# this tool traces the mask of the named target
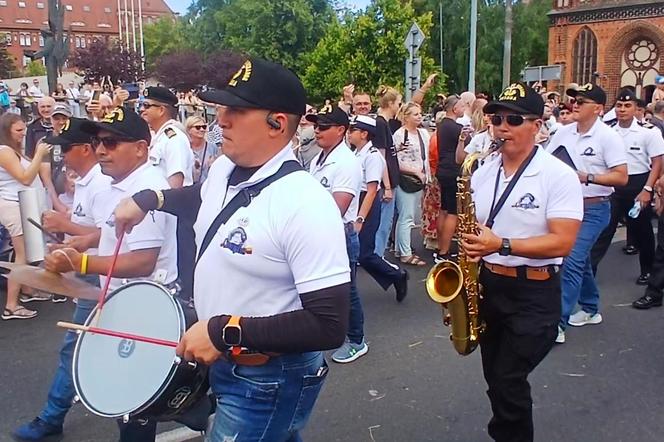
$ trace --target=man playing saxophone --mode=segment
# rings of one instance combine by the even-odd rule
[[[483,368],[493,415],[488,425],[488,433],[496,441],[524,442],[533,440],[532,400],[527,376],[543,359],[554,344],[561,307],[560,268],[563,259],[572,249],[583,215],[583,201],[579,179],[571,168],[534,143],[541,126],[544,104],[540,95],[525,84],[517,83],[505,89],[498,100],[485,105],[484,112],[491,115],[496,138],[504,140],[500,154],[485,163],[473,173],[471,184],[478,223],[476,234],[462,233],[462,251],[470,262],[481,262],[479,281],[483,288],[479,309],[480,319],[487,325],[479,338]]]

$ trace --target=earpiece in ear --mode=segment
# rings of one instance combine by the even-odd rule
[[[271,114],[266,117],[266,121],[269,126],[274,129],[277,129],[275,130],[281,129],[281,123],[277,121],[273,118]]]

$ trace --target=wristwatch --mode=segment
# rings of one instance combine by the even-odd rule
[[[365,221],[365,217],[361,216],[358,216],[356,220],[357,223],[364,223]]]
[[[595,177],[594,174],[589,173],[588,175],[587,173],[587,179],[585,184],[588,185],[595,182],[594,181]]]
[[[507,256],[511,255],[512,250],[511,247],[511,243],[509,239],[507,238],[503,238],[501,247],[499,250],[499,255],[502,256]]]
[[[242,338],[242,330],[240,324],[240,316],[232,316],[222,330],[222,339],[225,345],[231,347],[235,347],[240,346]]]
[[[643,187],[643,191],[644,190],[648,192],[651,193],[653,192],[653,188],[650,186],[647,185]]]

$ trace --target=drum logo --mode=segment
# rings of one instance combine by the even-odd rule
[[[135,341],[127,339],[122,339],[118,345],[118,354],[120,357],[125,359],[130,357],[133,353],[135,349]]]
[[[168,407],[172,409],[179,409],[191,394],[192,392],[191,388],[185,386],[180,388],[176,390],[172,398],[168,402]]]

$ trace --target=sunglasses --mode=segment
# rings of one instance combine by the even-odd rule
[[[593,101],[580,98],[576,98],[574,101],[574,104],[581,106],[585,104],[597,104]]]
[[[127,137],[119,137],[110,136],[106,137],[92,137],[91,141],[91,145],[96,149],[102,143],[107,150],[115,150],[118,146],[119,143],[126,142],[133,142],[137,141],[136,139]]]
[[[205,130],[207,129],[207,125],[196,125],[192,126],[192,127],[198,130]]]
[[[535,121],[540,118],[532,117],[525,117],[521,115],[513,114],[507,115],[491,115],[491,124],[495,126],[500,126],[505,120],[509,126],[518,126],[522,125],[526,121]]]
[[[314,130],[318,130],[320,132],[326,131],[332,128],[332,127],[336,127],[334,125],[324,124],[314,124]]]
[[[148,109],[152,107],[163,107],[163,106],[159,104],[145,103],[146,102],[142,103],[140,107],[143,109]]]

